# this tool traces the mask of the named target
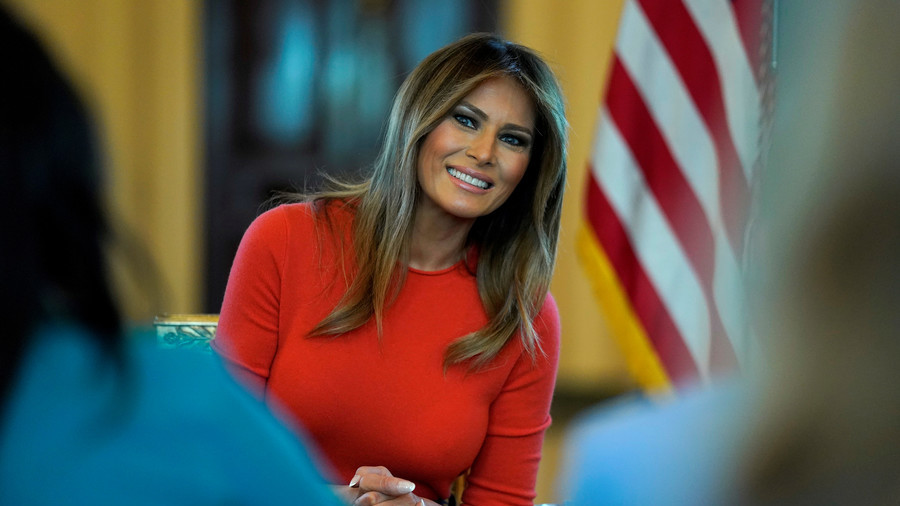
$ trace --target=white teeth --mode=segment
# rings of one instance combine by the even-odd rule
[[[453,168],[447,168],[450,175],[467,183],[482,189],[487,189],[490,185],[486,182],[459,171]]]

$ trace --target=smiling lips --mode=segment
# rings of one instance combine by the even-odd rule
[[[460,171],[451,167],[446,169],[450,175],[455,178],[466,183],[481,189],[486,190],[493,186],[493,184]]]

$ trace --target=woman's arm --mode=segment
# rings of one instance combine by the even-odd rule
[[[281,285],[287,242],[287,217],[283,209],[277,208],[260,215],[248,228],[239,247],[230,272],[215,339],[212,345],[214,350],[226,360],[232,373],[254,393],[260,396],[264,394],[269,372],[277,347],[279,332],[279,314]]]
[[[549,294],[534,323],[544,352],[534,361],[524,351],[513,368],[500,394],[491,406],[489,422],[486,438],[468,476],[462,503],[469,505],[517,504],[532,505],[535,497],[535,488],[538,466],[540,460],[544,432],[551,422],[549,411],[556,379],[559,352],[560,326],[557,305]]]

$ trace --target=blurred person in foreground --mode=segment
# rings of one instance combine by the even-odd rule
[[[327,505],[336,502],[298,440],[228,376],[212,355],[157,350],[153,342],[126,338],[107,281],[104,248],[106,225],[100,204],[99,159],[93,143],[91,122],[76,94],[35,39],[4,10],[0,8],[0,60],[6,66],[0,84],[0,224],[0,322],[4,326],[0,348],[0,504],[294,504]]]
[[[790,504],[900,504],[900,286],[900,65],[899,6],[893,1],[829,1],[781,2],[778,91],[772,148],[762,191],[760,234],[755,240],[758,263],[748,277],[756,285],[754,329],[762,349],[762,361],[742,380],[718,385],[657,407],[626,402],[624,407],[599,409],[580,420],[569,437],[562,494],[574,504]]]

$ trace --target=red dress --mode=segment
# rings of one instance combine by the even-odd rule
[[[544,431],[550,424],[549,409],[556,377],[560,334],[558,310],[549,294],[534,323],[544,352],[532,361],[516,334],[486,369],[470,373],[465,366],[453,366],[444,375],[441,363],[448,343],[481,327],[488,321],[477,291],[476,280],[463,263],[433,273],[409,269],[405,283],[396,300],[385,309],[381,341],[372,322],[338,337],[307,337],[308,332],[334,308],[346,288],[345,276],[353,272],[352,246],[342,256],[323,219],[318,224],[311,204],[283,205],[258,217],[244,236],[231,271],[214,347],[245,380],[263,387],[266,398],[288,409],[303,425],[333,465],[338,483],[347,483],[360,465],[384,465],[394,475],[417,483],[415,494],[437,501],[448,496],[453,479],[471,467],[462,503],[476,505],[503,504],[532,504]],[[331,205],[332,228],[348,237],[353,214]]]

